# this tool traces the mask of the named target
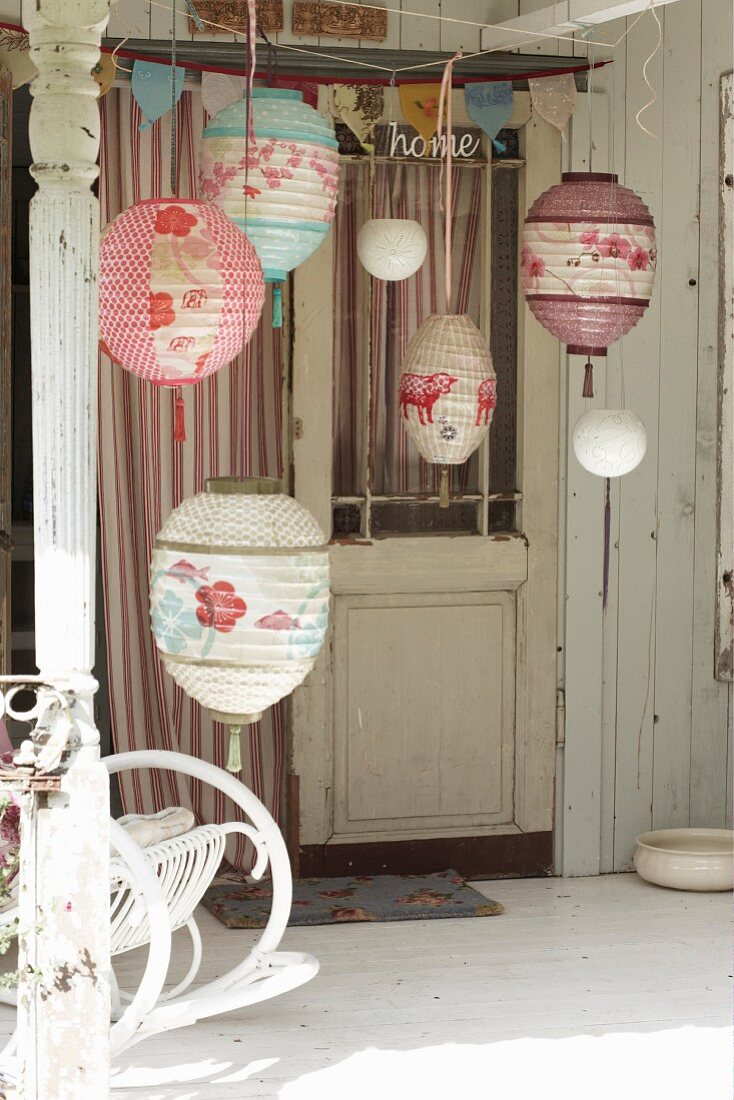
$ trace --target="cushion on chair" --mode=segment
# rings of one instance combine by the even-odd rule
[[[118,818],[118,823],[139,846],[146,848],[189,832],[195,826],[195,817],[191,811],[182,807],[169,807],[157,813],[148,815],[131,814]]]

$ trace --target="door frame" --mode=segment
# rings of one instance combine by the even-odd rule
[[[518,534],[445,538],[445,553],[451,555],[453,574],[462,574],[462,589],[471,590],[471,575],[482,576],[482,587],[516,592],[518,678],[516,682],[514,824],[488,827],[482,835],[422,840],[359,842],[360,869],[370,874],[383,869],[421,872],[429,866],[456,866],[460,852],[464,874],[548,874],[552,868],[556,732],[556,689],[560,343],[531,316],[525,301],[519,300],[517,486],[522,495],[517,514]],[[334,314],[333,287],[334,239],[331,233],[319,250],[294,272],[293,295],[292,424],[293,491],[330,536],[332,528],[332,343],[323,336],[332,329]],[[310,677],[294,694],[291,708],[290,781],[293,811],[299,813],[298,831],[290,822],[294,867],[303,874],[348,873],[355,847],[331,839],[335,756],[333,738],[333,636],[332,631]],[[411,558],[411,538],[365,539],[330,540],[333,594],[369,592],[375,565],[380,570],[382,587],[389,572],[393,590],[408,591],[416,583],[400,565]],[[528,93],[515,94],[523,107],[518,124],[522,159],[519,210],[522,216],[541,193],[561,180],[561,142],[558,130],[530,112]],[[360,569],[360,548],[371,545],[371,563]]]

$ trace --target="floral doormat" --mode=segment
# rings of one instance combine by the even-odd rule
[[[472,888],[453,869],[425,876],[391,875],[301,879],[293,883],[293,902],[289,924],[293,926],[319,925],[346,922],[421,920],[433,918],[492,916],[504,912],[502,904],[488,899]],[[272,892],[269,883],[253,885],[222,883],[209,887],[201,903],[228,928],[264,928],[269,917]]]

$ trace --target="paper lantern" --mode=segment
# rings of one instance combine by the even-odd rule
[[[574,452],[580,464],[588,471],[601,477],[617,477],[628,473],[637,467],[646,453],[647,439],[644,424],[634,412],[624,409],[611,410],[602,409],[585,412],[576,423],[573,434]]]
[[[466,315],[432,314],[421,326],[408,345],[398,390],[400,410],[409,435],[423,457],[429,462],[446,466],[464,463],[479,445],[488,431],[496,401],[496,378],[491,358],[479,329]],[[445,470],[442,482],[442,503],[446,504],[447,480]]]
[[[534,202],[526,218],[521,252],[521,283],[528,305],[541,324],[566,344],[569,354],[583,354],[589,358],[584,395],[593,396],[590,356],[605,356],[608,346],[624,336],[641,318],[651,298],[657,254],[654,221],[645,203],[632,191],[619,185],[616,174],[570,172],[562,175],[562,183],[549,189]]]
[[[325,536],[310,512],[280,490],[280,482],[271,480],[218,478],[207,481],[206,491],[188,499],[173,511],[157,536],[151,564],[150,603],[153,636],[168,673],[190,695],[233,729],[229,768],[237,771],[240,726],[260,719],[262,711],[290,693],[308,675],[323,644],[328,622],[329,588],[329,559]]]
[[[253,88],[252,95],[254,138],[246,142],[247,102],[244,98],[220,111],[204,130],[201,157],[201,192],[247,233],[261,260],[266,281],[278,282],[316,250],[327,234],[335,213],[339,168],[339,153],[332,123],[303,101],[302,93],[291,89]]]
[[[377,278],[389,281],[403,280],[414,274],[423,264],[427,250],[427,239],[424,231],[417,221],[404,219],[373,219],[362,225],[357,238],[357,252],[360,261],[369,273]]]
[[[99,273],[100,333],[103,350],[116,362],[151,383],[174,386],[196,383],[234,359],[249,340],[259,320],[264,296],[263,276],[258,256],[243,232],[213,205],[189,199],[145,199],[128,208],[110,223],[102,235]]]

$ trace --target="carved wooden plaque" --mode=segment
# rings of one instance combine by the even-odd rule
[[[195,0],[196,10],[203,21],[207,20],[227,27],[238,33],[247,33],[247,7],[246,0]],[[256,15],[258,27],[265,33],[277,32],[284,29],[283,0],[256,0]],[[189,17],[189,29],[192,34],[201,33],[214,34],[227,32],[211,26],[205,22],[203,31],[198,33],[195,21]]]
[[[355,5],[325,2],[327,0],[295,0],[292,13],[292,30],[295,35],[329,35],[377,40],[384,40],[387,35],[387,11],[370,7],[362,7]]]

